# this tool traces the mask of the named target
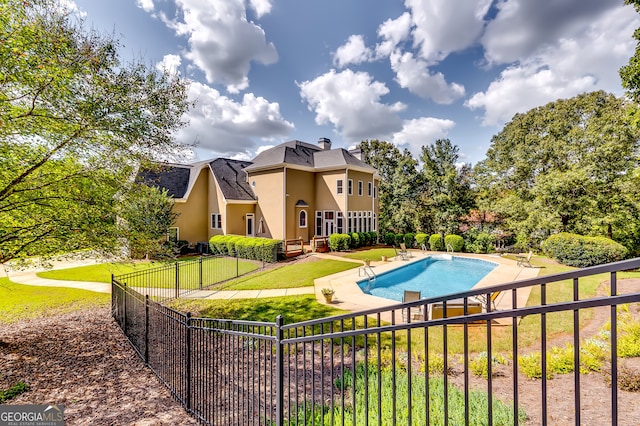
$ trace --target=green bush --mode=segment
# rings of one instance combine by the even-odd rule
[[[469,368],[473,375],[480,377],[488,378],[488,361],[486,352],[482,352],[473,358],[469,361]],[[494,371],[493,368],[499,364],[506,364],[506,361],[504,357],[500,355],[494,355],[491,360],[492,366],[492,372]]]
[[[359,241],[360,247],[367,246],[368,244],[368,234],[367,234],[363,232],[358,232]]]
[[[369,233],[368,231],[370,241],[370,245],[374,245],[378,244],[378,235],[376,232],[372,231],[370,231]]]
[[[422,248],[422,247],[424,244],[426,248],[428,235],[423,233],[419,233],[415,235],[415,239],[418,247]]]
[[[469,251],[476,253],[487,253],[495,251],[495,245],[496,239],[495,235],[484,232],[479,232],[475,237],[474,241],[469,244]]]
[[[233,235],[218,235],[210,238],[209,243],[210,251],[214,254],[233,256],[237,256],[242,258],[262,261],[267,262],[276,262],[278,250],[282,246],[282,241],[267,238],[257,237],[248,237]]]
[[[404,236],[404,242],[407,248],[411,248],[414,247],[415,234],[413,233],[406,233]]]
[[[404,234],[402,234],[398,233],[400,234],[395,234],[395,236],[394,245],[398,246],[402,243],[404,242]]]
[[[603,237],[590,237],[567,233],[560,233],[551,236],[541,243],[541,247],[545,254],[561,263],[569,266],[582,267],[592,266],[621,260],[627,255],[627,249],[620,244],[610,239]]]
[[[462,252],[462,251],[464,247],[464,241],[463,237],[459,235],[455,235],[451,234],[452,235],[446,235],[444,239],[445,246],[447,249],[451,246],[452,251],[457,252]]]
[[[444,247],[442,236],[439,234],[432,234],[429,238],[429,244],[430,250],[435,251],[442,251]]]
[[[335,233],[330,235],[329,240],[329,246],[332,251],[345,251],[349,249],[350,241],[351,243],[351,238],[349,234],[339,234]]]
[[[395,245],[395,234],[391,232],[387,232],[384,236],[384,241],[385,245],[387,245],[391,246]]]
[[[353,232],[349,234],[350,236],[350,241],[349,246],[352,250],[353,249],[360,247],[360,241],[358,233],[354,232]]]

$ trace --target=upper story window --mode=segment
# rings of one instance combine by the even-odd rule
[[[358,195],[361,196],[363,195],[363,181],[358,180]]]
[[[377,187],[374,186],[373,189],[373,197],[376,198],[377,198]]]
[[[372,182],[368,182],[368,196],[371,197],[372,195],[373,190],[373,186]]]
[[[342,179],[338,179],[336,182],[336,194],[343,194],[343,181]]]
[[[350,179],[348,181],[348,195],[353,195],[353,181],[354,180]]]
[[[211,215],[211,228],[214,229],[222,229],[222,215],[218,213],[214,213],[212,214]]]

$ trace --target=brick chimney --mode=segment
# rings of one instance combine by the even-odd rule
[[[318,146],[323,150],[330,150],[331,148],[331,141],[329,138],[321,137],[318,141]]]

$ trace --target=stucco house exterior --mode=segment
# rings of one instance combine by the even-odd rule
[[[220,158],[189,164],[164,164],[157,170],[140,172],[138,177],[150,185],[167,189],[175,202],[174,209],[179,215],[170,235],[172,239],[185,240],[192,244],[206,241],[214,235],[242,235],[286,240],[301,238],[306,242],[315,236],[328,236],[335,233],[378,231],[378,186],[380,178],[376,170],[361,160],[359,150],[331,149],[331,140],[321,137],[316,145],[294,139],[259,153],[251,162]]]

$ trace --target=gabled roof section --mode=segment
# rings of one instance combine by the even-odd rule
[[[146,183],[146,185],[160,189],[166,189],[171,197],[180,199],[185,197],[189,187],[190,177],[192,166],[184,165],[176,165],[164,164],[152,169],[140,170],[136,178],[137,181]]]
[[[354,167],[376,173],[376,169],[370,166],[357,158],[346,150],[341,148],[337,149],[322,149],[318,146],[297,140],[293,140],[279,145],[262,152],[254,158],[251,165],[247,166],[245,170],[249,172],[253,171],[285,166],[295,166],[303,168],[324,170],[338,168]]]
[[[221,158],[217,158],[209,163],[211,169],[214,177],[223,195],[226,200],[234,200],[253,201],[257,199],[250,186],[247,181],[247,175],[244,168],[251,165],[251,162]]]

